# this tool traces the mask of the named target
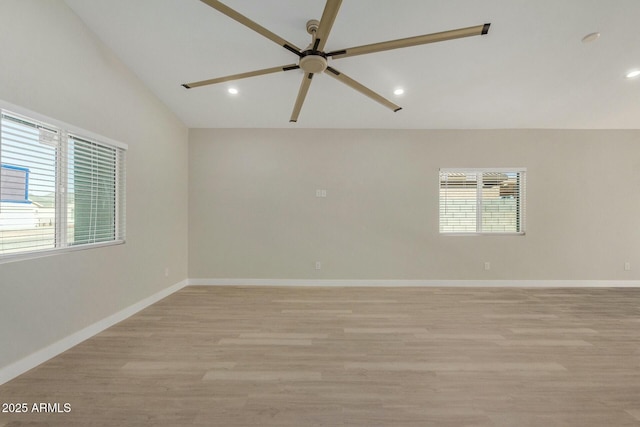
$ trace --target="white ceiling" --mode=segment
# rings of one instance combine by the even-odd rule
[[[487,35],[329,61],[332,66],[403,107],[397,114],[326,75],[318,75],[313,81],[297,124],[288,122],[302,77],[301,69],[186,90],[180,84],[297,62],[297,56],[197,0],[65,0],[69,6],[188,127],[263,128],[400,128],[455,129],[509,128],[640,129],[640,79],[625,79],[627,71],[640,68],[640,0],[397,0],[344,0],[327,43],[326,51],[488,23],[492,25]],[[226,4],[299,47],[305,47],[311,40],[304,27],[307,19],[320,19],[325,0],[222,0]],[[597,31],[602,35],[596,42],[585,44],[580,41],[586,34]],[[235,97],[226,92],[231,85],[240,91]],[[392,95],[397,86],[407,91],[401,96]]]

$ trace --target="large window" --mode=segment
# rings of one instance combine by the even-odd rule
[[[440,233],[448,233],[478,234],[485,233],[509,233],[524,234],[525,216],[525,176],[526,170],[521,167],[511,169],[441,169],[439,178],[440,194],[439,211],[440,215]]]
[[[90,245],[123,243],[125,238],[125,146],[61,124],[49,124],[31,117],[1,110],[0,123],[0,248],[0,261],[20,257],[27,254],[84,247]]]

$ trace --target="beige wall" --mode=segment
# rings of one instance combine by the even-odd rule
[[[127,244],[76,252],[32,260],[0,264],[0,368],[74,333],[143,299],[184,280],[187,276],[187,129],[96,37],[61,0],[2,0],[0,7],[0,99],[36,112],[128,144],[127,211]],[[165,267],[169,267],[169,276],[165,278]]]
[[[520,130],[472,131],[366,130],[233,130],[191,129],[189,140],[189,278],[490,280],[495,279],[539,280],[636,280],[640,278],[640,131],[582,131]],[[442,167],[527,167],[527,232],[525,236],[443,236],[438,233],[438,169]],[[327,198],[315,198],[315,189],[327,189]],[[632,271],[624,271],[624,262],[631,262]],[[491,262],[491,271],[484,271],[484,261]],[[315,270],[315,261],[322,261],[322,270]]]

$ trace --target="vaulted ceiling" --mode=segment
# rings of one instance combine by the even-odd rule
[[[194,128],[386,128],[463,129],[507,128],[640,129],[640,78],[625,78],[629,71],[640,68],[640,2],[636,0],[403,0],[399,1],[343,0],[325,49],[331,50],[490,23],[489,34],[328,61],[333,67],[404,108],[395,113],[323,73],[314,78],[297,123],[288,123],[303,75],[300,69],[190,89],[183,88],[180,84],[298,62],[295,55],[198,0],[65,0],[68,5],[187,126]],[[302,49],[312,41],[304,26],[309,19],[321,19],[325,0],[222,0],[225,4]],[[582,42],[583,36],[598,31],[601,36],[592,42]],[[401,96],[393,93],[399,87],[406,91]],[[231,86],[239,91],[234,95],[227,92]]]

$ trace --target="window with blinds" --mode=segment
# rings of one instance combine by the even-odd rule
[[[50,125],[28,117],[2,110],[0,118],[0,234],[0,260],[13,258],[25,254],[85,247],[89,245],[123,243],[125,238],[125,149],[59,126]]]
[[[441,169],[439,176],[439,203],[440,233],[449,233],[478,234],[485,233],[525,234],[525,180],[526,170],[523,168],[501,169]]]

